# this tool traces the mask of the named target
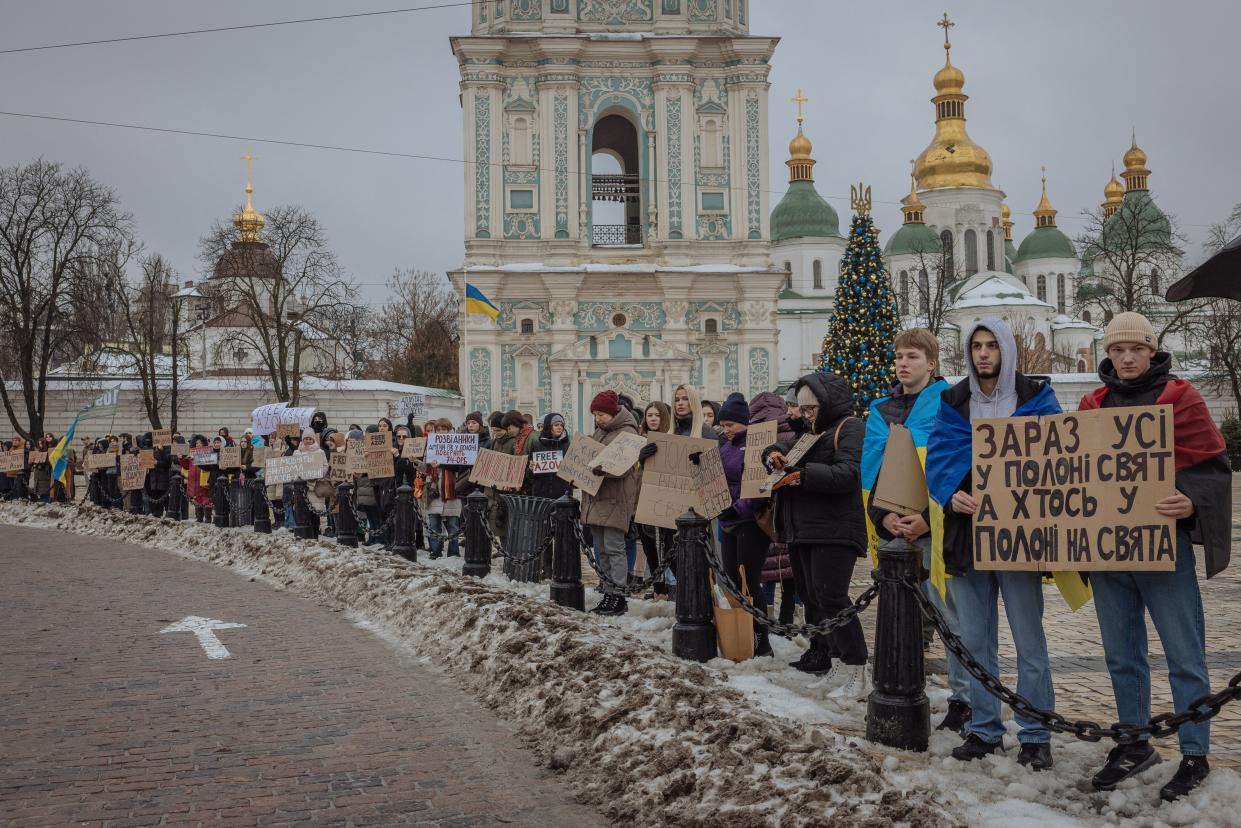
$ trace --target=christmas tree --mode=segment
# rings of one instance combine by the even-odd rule
[[[871,401],[888,393],[895,378],[893,341],[899,330],[899,317],[888,273],[881,257],[877,230],[870,215],[871,198],[870,187],[851,187],[854,213],[837,289],[835,306],[823,344],[821,367],[848,380],[851,384],[857,416],[865,416]]]

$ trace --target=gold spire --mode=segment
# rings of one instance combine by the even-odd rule
[[[1047,196],[1046,183],[1047,182],[1045,165],[1042,169],[1042,195],[1039,203],[1034,212],[1036,223],[1036,228],[1049,227],[1055,227],[1055,218],[1057,211],[1050,204]]]
[[[792,100],[797,106],[798,112],[797,116],[798,128],[797,136],[790,142],[789,148],[790,158],[786,163],[790,171],[790,183],[801,181],[813,182],[813,168],[816,162],[811,156],[813,147],[811,142],[803,133],[802,124],[804,120],[802,106],[810,100],[805,97],[801,89],[798,89],[797,94]]]
[[[1147,154],[1136,145],[1136,131],[1134,130],[1131,147],[1124,155],[1122,159],[1125,165],[1125,169],[1122,174],[1125,181],[1125,191],[1148,190],[1148,177],[1151,171],[1146,168]]]
[[[258,158],[248,153],[240,158],[247,162],[247,184],[245,189],[247,200],[245,208],[233,217],[233,223],[239,230],[241,242],[259,242],[261,238],[261,232],[265,222],[264,216],[253,209],[252,196],[253,190],[251,172],[251,163]]]
[[[911,170],[911,188],[910,192],[902,201],[902,209],[904,216],[904,224],[924,223],[924,216],[925,206],[918,197],[917,190],[917,181]],[[915,163],[911,159],[911,165]]]
[[[1104,188],[1105,202],[1101,205],[1105,219],[1111,217],[1119,208],[1123,202],[1124,187],[1116,177],[1113,164],[1111,179]]]
[[[915,175],[922,189],[937,189],[963,187],[995,189],[991,181],[992,162],[986,150],[974,143],[966,133],[964,109],[968,96],[963,93],[964,73],[951,64],[949,30],[955,25],[946,15],[936,24],[944,29],[945,65],[933,76],[936,95],[932,98],[936,111],[935,135],[932,142],[916,160]]]
[[[1001,211],[1002,225],[1004,232],[1004,237],[1006,241],[1012,241],[1012,231],[1014,223],[1011,219],[1011,211],[1009,207],[1006,203],[1002,203]]]

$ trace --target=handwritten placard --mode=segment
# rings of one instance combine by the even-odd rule
[[[268,451],[267,447],[263,446],[253,446],[251,452],[250,467],[263,468],[265,464]]]
[[[0,456],[0,472],[13,472],[22,471],[25,467],[25,456],[23,450],[13,450],[3,452]],[[102,455],[89,455],[88,457],[100,456]]]
[[[39,451],[31,450],[28,455],[29,463],[32,464],[46,462],[48,451]]]
[[[343,482],[348,480],[350,476],[347,467],[348,456],[343,452],[334,452],[329,457],[329,479],[334,482]]]
[[[355,475],[367,474],[367,469],[366,456],[363,450],[362,440],[359,438],[347,439],[346,446],[346,467],[349,475]]]
[[[817,442],[823,434],[804,434],[786,455],[786,465],[796,465]],[[785,475],[785,471],[775,471],[763,482],[761,489],[764,495],[770,495],[773,488]]]
[[[531,454],[530,468],[533,474],[541,474],[556,473],[559,469],[565,453],[558,451],[552,451],[540,452],[536,451]]]
[[[523,485],[527,458],[523,455],[516,456],[486,449],[480,449],[470,475],[470,482],[480,486],[492,486],[502,489],[515,490]]]
[[[410,416],[419,417],[425,416],[426,401],[425,395],[419,394],[414,394],[401,397],[397,400],[398,415],[406,418]]]
[[[225,446],[220,449],[218,453],[218,466],[222,469],[230,469],[239,468],[241,464],[241,448],[237,446]]]
[[[425,452],[426,462],[434,462],[444,465],[474,465],[478,454],[478,435],[452,432],[438,432],[428,435]]]
[[[700,506],[697,510],[703,517],[714,518],[730,507],[732,502],[718,446],[701,453],[698,464],[692,465],[691,474]]]
[[[172,441],[172,433],[170,429],[161,429],[152,431],[152,445],[156,448],[171,445]]]
[[[741,497],[748,499],[766,498],[770,496],[770,491],[763,491],[762,486],[768,475],[762,461],[762,454],[766,448],[776,443],[778,438],[778,424],[775,420],[762,423],[752,424],[747,428],[741,489]]]
[[[112,453],[94,453],[86,456],[86,469],[94,471],[112,469],[116,467],[116,459],[117,455]]]
[[[365,472],[370,479],[390,478],[394,476],[394,459],[389,451],[366,451],[364,455],[366,467]]]
[[[578,434],[573,437],[569,450],[564,456],[556,473],[558,477],[571,483],[587,494],[593,495],[597,494],[602,484],[603,478],[593,474],[594,459],[606,448],[603,444],[583,434]]]
[[[299,441],[302,433],[302,426],[296,423],[281,423],[276,427],[274,440],[281,443],[287,438],[292,438]]]
[[[138,455],[139,467],[148,471],[155,467],[155,461],[154,450],[148,449],[144,449],[139,451]]]
[[[639,523],[672,529],[676,528],[675,519],[691,509],[704,515],[704,508],[699,498],[698,489],[694,479],[694,465],[688,455],[695,453],[705,453],[718,446],[718,441],[659,433],[650,433],[647,438],[657,446],[656,454],[647,461],[643,468],[642,482],[635,519]]]
[[[425,453],[426,441],[426,437],[407,437],[402,445],[401,457],[408,459],[422,459]]]
[[[647,442],[646,438],[631,432],[621,432],[615,436],[605,448],[595,459],[595,465],[602,468],[607,474],[618,477],[623,475],[633,468],[637,462],[639,453]]]
[[[391,448],[391,432],[380,432],[366,433],[363,439],[363,443],[364,451],[368,453],[373,452],[388,452]]]
[[[120,456],[121,489],[125,491],[138,490],[144,488],[147,472],[140,465],[138,455],[126,454]]]
[[[281,484],[304,480],[316,480],[327,475],[327,461],[323,451],[297,452],[287,457],[268,458],[264,477],[268,484]]]
[[[189,445],[183,441],[180,442],[173,442],[170,446],[172,456],[177,457],[182,457],[187,456],[189,452]]]
[[[209,447],[190,448],[189,454],[192,464],[198,467],[216,465],[219,459],[219,455],[215,450]]]

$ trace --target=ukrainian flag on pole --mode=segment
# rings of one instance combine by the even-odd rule
[[[467,283],[465,292],[467,313],[479,313],[487,316],[494,322],[501,312],[481,290]]]
[[[52,466],[52,480],[65,484],[72,441],[79,419],[111,415],[115,416],[119,398],[119,385],[108,390],[82,409],[70,426],[66,433],[57,444],[48,454],[48,461]]]

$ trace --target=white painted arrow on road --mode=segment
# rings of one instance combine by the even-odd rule
[[[187,616],[180,621],[170,625],[160,631],[161,633],[180,632],[189,632],[194,633],[209,659],[225,659],[230,658],[230,652],[220,641],[215,634],[214,630],[244,628],[245,624],[230,622],[226,622],[195,616]]]

